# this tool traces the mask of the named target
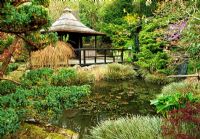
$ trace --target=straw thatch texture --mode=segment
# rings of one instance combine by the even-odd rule
[[[42,50],[41,50],[34,52],[31,53],[31,65],[34,67],[47,67],[56,68],[60,66],[68,66],[68,60],[73,57],[75,56],[73,48],[69,43],[65,43],[65,42],[58,41],[55,46],[55,47],[51,45],[48,46]]]
[[[103,35],[105,34],[96,31],[86,26],[82,23],[73,15],[71,10],[67,8],[66,8],[60,18],[53,23],[49,30],[49,31],[56,32],[74,33],[78,33],[86,35]]]

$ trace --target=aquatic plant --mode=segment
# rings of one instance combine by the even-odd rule
[[[159,117],[141,116],[134,116],[130,118],[122,118],[115,120],[108,120],[101,123],[96,127],[93,128],[90,133],[92,135],[90,135],[85,138],[90,139],[134,139],[143,139],[147,138],[152,139],[156,139],[154,138],[160,139],[162,138],[161,129],[161,120]]]

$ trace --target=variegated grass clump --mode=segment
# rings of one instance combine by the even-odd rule
[[[92,133],[91,134],[84,138],[89,139],[160,139],[162,138],[161,129],[161,120],[159,117],[143,116],[134,116],[130,118],[121,118],[117,120],[108,120],[100,124],[96,127],[93,128],[90,133]]]
[[[34,52],[31,53],[31,63],[32,67],[40,67],[38,68],[45,67],[56,68],[60,66],[60,65],[64,65],[64,66],[68,65],[68,60],[75,55],[74,52],[73,47],[68,43],[63,42],[59,41],[58,41],[55,46],[51,45],[48,46],[42,50],[41,50]]]

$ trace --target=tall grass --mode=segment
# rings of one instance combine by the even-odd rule
[[[90,135],[84,138],[88,139],[158,139],[162,138],[161,131],[161,127],[160,129],[161,124],[161,120],[159,117],[141,116],[134,116],[130,118],[123,118],[116,120],[109,120],[104,122],[100,124],[96,127],[91,130],[91,135]]]
[[[68,43],[63,42],[59,41],[58,40],[55,47],[51,45],[48,46],[42,50],[41,50],[34,52],[31,53],[31,65],[34,67],[47,67],[56,68],[60,66],[61,65],[68,65],[68,60],[75,55],[74,52],[73,47]]]
[[[113,64],[108,64],[107,67],[107,72],[105,74],[105,79],[108,80],[124,80],[132,78],[135,76],[136,76],[136,72],[134,71],[132,66],[130,65],[124,65],[116,63],[111,63]]]
[[[181,82],[175,82],[170,84],[163,87],[162,92],[163,95],[171,95],[175,93],[176,92],[177,92],[185,94],[191,92],[195,95],[196,95],[200,96],[200,84],[197,82],[188,82],[185,81]]]

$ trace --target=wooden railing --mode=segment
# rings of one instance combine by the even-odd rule
[[[78,57],[79,61],[79,64],[82,65],[100,64],[112,63],[114,62],[123,63],[124,61],[124,55],[125,51],[129,51],[130,53],[130,49],[120,49],[104,48],[81,48],[79,49],[75,49],[75,52]]]

